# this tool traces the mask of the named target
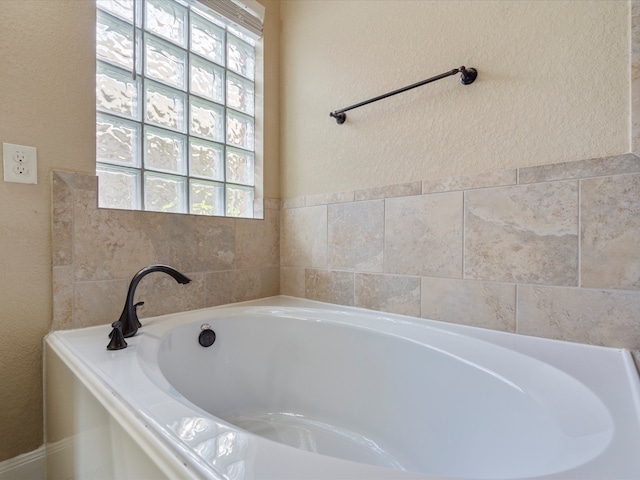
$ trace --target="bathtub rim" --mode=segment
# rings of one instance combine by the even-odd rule
[[[622,363],[632,392],[636,415],[640,408],[640,391],[637,372],[630,354],[626,349],[586,345],[556,340],[542,339],[505,332],[500,332],[473,327],[387,313],[284,296],[276,296],[257,300],[224,305],[186,312],[181,312],[177,315],[189,314],[232,307],[255,306],[282,306],[283,302],[295,307],[362,312],[383,316],[403,317],[412,322],[421,323],[439,330],[452,331],[504,347],[535,358],[556,367],[559,359],[553,356],[553,352],[539,346],[549,344],[578,351],[583,349],[598,350]],[[59,356],[66,358],[65,363],[70,363],[80,371],[83,382],[91,385],[93,393],[109,405],[114,415],[121,419],[123,427],[136,426],[135,434],[141,437],[141,441],[148,441],[148,448],[157,453],[159,461],[167,462],[172,459],[166,466],[172,471],[184,476],[185,470],[182,456],[198,464],[198,457],[189,453],[188,448],[180,448],[167,456],[167,447],[161,438],[148,439],[149,429],[143,424],[149,420],[144,414],[136,413],[127,399],[115,393],[105,375],[98,375],[98,382],[95,372],[81,362],[74,362],[74,353],[77,358],[79,352],[74,350],[69,340],[63,337],[71,335],[68,330],[50,333],[45,341],[59,348],[55,350],[66,350],[62,355],[56,351]],[[177,314],[166,315],[142,319],[143,325],[155,325]],[[377,467],[373,467],[368,478],[395,478],[385,476]],[[108,332],[108,326],[102,325],[72,331],[90,332],[98,330]],[[211,479],[211,468],[201,464],[198,472]],[[418,473],[415,477],[407,472],[404,478],[441,478]],[[575,365],[570,361],[561,370],[570,374]],[[264,443],[272,441],[257,438],[261,448],[268,450]],[[113,406],[115,394],[124,404]],[[128,349],[114,354],[131,353],[135,349]],[[161,437],[165,436],[165,432],[154,432]],[[140,337],[130,339],[135,343]],[[571,375],[581,381],[580,376]],[[355,463],[347,461],[338,460],[338,462]],[[227,426],[226,422],[220,421]],[[293,448],[282,446],[287,449]]]

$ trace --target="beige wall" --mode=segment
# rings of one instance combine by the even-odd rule
[[[38,160],[38,185],[28,185],[0,182],[0,330],[0,413],[0,460],[33,450],[42,444],[42,338],[49,329],[52,309],[50,207],[50,169],[61,168],[84,172],[95,172],[95,65],[94,38],[95,8],[91,1],[63,0],[54,1],[22,0],[1,0],[0,5],[0,56],[2,67],[0,71],[0,141],[37,147]]]
[[[343,1],[283,0],[282,5],[282,145],[282,198],[371,187],[453,175],[469,174],[612,155],[629,151],[628,100],[629,78],[628,2],[624,1],[409,1]],[[455,76],[349,112],[346,124],[337,126],[329,112],[461,66],[478,68],[480,78],[471,86],[461,86]]]
[[[0,330],[0,461],[38,448],[42,443],[42,338],[50,329],[52,318],[51,175],[53,169],[95,173],[95,8],[93,0],[0,0],[0,64],[0,141],[37,147],[38,156],[38,186],[0,182]],[[279,3],[266,0],[267,12],[265,23],[265,90],[265,160],[264,195],[278,198],[279,115],[278,82]]]

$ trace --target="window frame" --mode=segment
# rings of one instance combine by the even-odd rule
[[[147,206],[145,178],[149,175],[163,176],[170,175],[182,183],[184,206],[174,213],[211,215],[211,212],[192,212],[191,184],[205,184],[222,188],[222,209],[213,213],[214,216],[223,216],[247,218],[263,218],[263,130],[264,126],[263,107],[264,73],[263,38],[249,32],[228,19],[224,19],[223,66],[191,50],[191,21],[202,22],[212,22],[212,17],[218,20],[224,18],[196,0],[160,0],[161,2],[174,3],[186,11],[183,46],[178,46],[157,34],[148,31],[144,15],[146,1],[155,2],[159,0],[135,0],[134,19],[126,19],[99,6],[99,0],[97,6],[96,25],[102,15],[130,28],[135,39],[133,60],[135,74],[124,67],[100,57],[96,39],[96,74],[103,67],[116,70],[132,77],[138,84],[138,111],[135,119],[103,109],[96,103],[96,129],[102,117],[137,126],[137,160],[134,165],[102,160],[97,149],[96,164],[96,174],[101,170],[127,171],[134,175],[137,181],[135,204],[127,210],[158,211]],[[179,132],[146,120],[144,111],[146,85],[155,85],[163,88],[176,89],[163,81],[147,76],[145,56],[141,53],[146,49],[145,39],[150,39],[154,42],[165,42],[172,48],[180,49],[185,54],[183,87],[179,90],[184,99],[184,126]],[[208,102],[222,108],[222,138],[214,143],[222,149],[222,179],[205,178],[190,171],[190,145],[194,142],[214,141],[191,132],[191,103]],[[185,164],[181,173],[170,173],[158,168],[149,168],[145,161],[146,147],[145,132],[158,129],[170,135],[181,135],[183,140],[183,159]],[[221,104],[192,91],[190,65],[194,58],[199,62],[206,62],[224,71]],[[229,68],[228,51],[228,38],[249,46],[248,38],[254,41],[253,49],[255,61],[253,79]],[[253,83],[253,117],[229,105],[227,91],[229,79],[234,77]],[[253,155],[253,185],[250,181],[233,181],[227,177],[227,154],[237,149]],[[253,121],[253,150],[231,143],[227,137],[227,123],[230,116],[250,117]],[[254,193],[252,205],[243,212],[231,212],[227,197],[232,190],[250,190]],[[99,206],[105,208],[122,208],[104,204],[105,192],[103,188],[99,193]]]

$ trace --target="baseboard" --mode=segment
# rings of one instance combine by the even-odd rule
[[[11,458],[0,463],[0,480],[46,480],[46,451],[44,445],[34,451]]]

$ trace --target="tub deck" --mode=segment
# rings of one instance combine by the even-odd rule
[[[79,478],[98,463],[107,478],[164,475],[168,478],[204,478],[461,479],[611,479],[640,478],[640,461],[635,453],[640,442],[640,383],[629,351],[561,342],[285,297],[275,297],[232,305],[147,319],[126,350],[106,351],[108,326],[50,333],[47,339],[47,441],[52,453],[50,471],[71,471]],[[201,323],[210,323],[219,337],[209,349],[196,344]],[[89,439],[111,453],[100,460],[89,454]],[[69,383],[73,397],[57,386]],[[86,415],[76,415],[80,409],[95,420],[86,425]],[[120,461],[124,444],[128,462]]]

